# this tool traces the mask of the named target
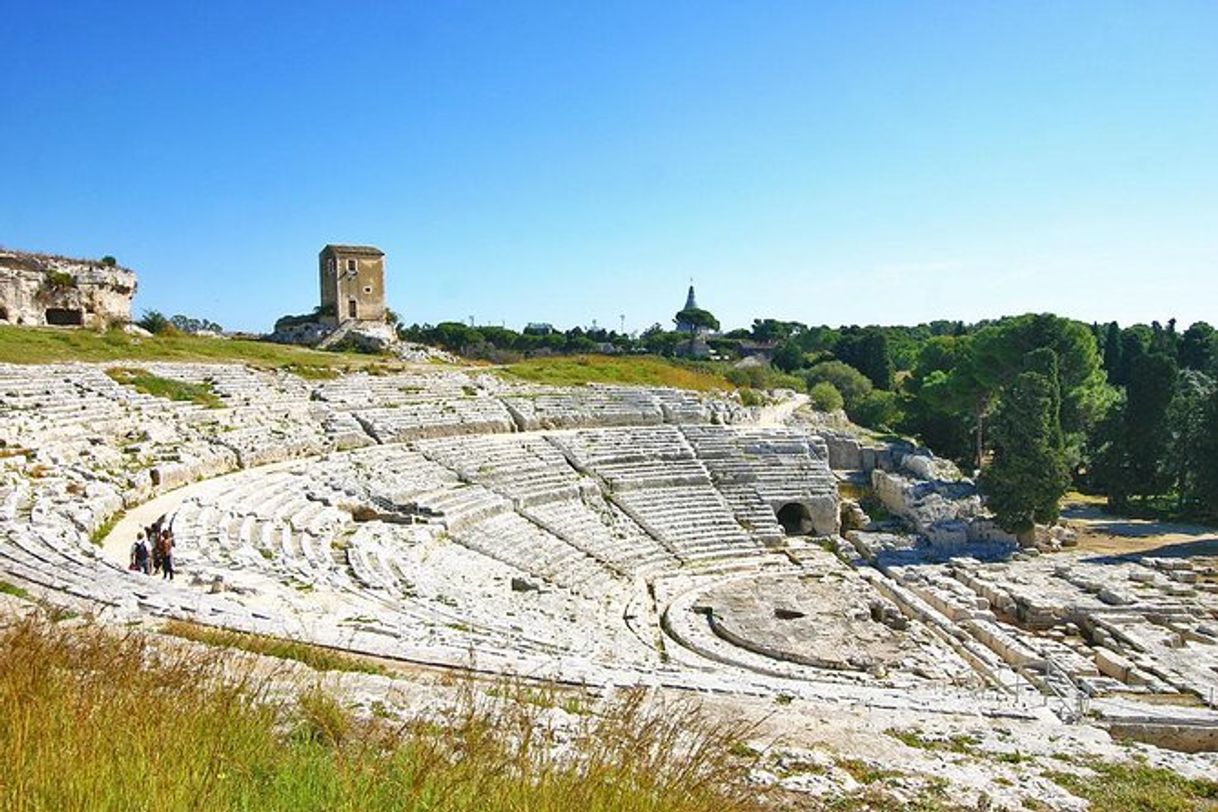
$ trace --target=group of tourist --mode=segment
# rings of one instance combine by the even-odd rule
[[[172,530],[165,525],[165,516],[161,516],[156,522],[139,532],[131,550],[129,569],[147,575],[160,573],[163,579],[174,580],[174,542]]]

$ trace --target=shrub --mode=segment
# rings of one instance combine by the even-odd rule
[[[847,406],[847,413],[851,420],[867,428],[880,429],[890,429],[900,421],[902,414],[897,397],[894,393],[881,390],[873,390],[861,398],[852,406]]]
[[[137,323],[143,329],[153,334],[160,334],[172,327],[171,323],[167,317],[159,311],[153,310],[146,310]]]
[[[873,388],[871,381],[863,374],[849,365],[839,361],[826,361],[817,364],[804,373],[804,379],[809,389],[816,384],[822,382],[831,383],[841,395],[848,412],[858,404]]]
[[[803,389],[801,380],[794,376],[783,374],[766,365],[751,365],[742,367],[734,367],[725,373],[727,380],[737,387],[745,387],[760,390],[769,390],[782,388],[798,390]]]
[[[109,267],[113,267],[117,265],[117,262],[115,257],[111,255],[106,255],[101,258],[100,263],[104,266]]]
[[[756,407],[765,405],[765,398],[755,390],[744,386],[739,392],[742,405],[746,407]]]
[[[798,344],[792,340],[787,340],[774,353],[772,362],[773,366],[784,372],[790,373],[799,369],[805,365],[804,353]]]
[[[819,411],[828,412],[836,411],[843,408],[844,402],[842,395],[833,384],[827,381],[819,381],[808,388],[812,406]]]
[[[62,289],[76,287],[76,282],[75,278],[71,273],[60,271],[48,271],[46,277],[46,287],[54,289]]]

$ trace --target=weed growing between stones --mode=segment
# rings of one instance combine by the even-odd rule
[[[1095,774],[1090,776],[1050,771],[1045,776],[1070,792],[1089,801],[1092,809],[1112,810],[1116,812],[1127,810],[1140,810],[1144,812],[1200,812],[1204,810],[1218,810],[1218,782],[1186,778],[1170,770],[1134,762],[1085,762],[1084,766]]]
[[[220,408],[224,405],[210,383],[194,383],[161,377],[138,368],[116,367],[105,370],[106,374],[118,383],[132,387],[138,392],[177,401],[189,402],[209,408]]]

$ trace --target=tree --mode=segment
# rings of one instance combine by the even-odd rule
[[[481,332],[461,322],[454,322],[450,321],[437,324],[430,332],[428,343],[434,344],[452,352],[460,353],[468,347],[483,343],[484,338]]]
[[[1071,457],[1080,458],[1085,432],[1099,420],[1111,405],[1113,394],[1105,381],[1094,336],[1086,324],[1047,314],[1030,314],[1000,321],[982,328],[969,338],[966,353],[952,373],[950,387],[961,411],[967,409],[971,418],[975,441],[975,462],[979,468],[988,447],[984,430],[989,416],[1000,403],[1005,389],[1026,367],[1028,353],[1041,348],[1051,349],[1057,356],[1062,431]]]
[[[100,263],[104,266],[109,267],[113,267],[117,265],[117,261],[115,257],[111,255],[106,255],[101,258]]]
[[[1070,481],[1063,449],[1054,440],[1061,434],[1054,417],[1056,382],[1040,372],[1023,372],[1017,376],[1008,389],[993,421],[994,456],[988,467],[983,471],[980,485],[1000,527],[1027,541],[1036,523],[1051,523],[1057,519],[1059,502]]]
[[[1218,388],[1210,394],[1203,419],[1203,425],[1194,458],[1195,462],[1193,471],[1195,494],[1203,509],[1212,519],[1218,519]]]
[[[1123,456],[1121,492],[1129,495],[1152,496],[1164,492],[1170,483],[1170,475],[1164,464],[1168,450],[1170,437],[1168,410],[1175,393],[1177,370],[1174,360],[1160,353],[1137,356],[1130,367],[1124,421],[1123,441],[1125,445]]]
[[[773,319],[754,319],[752,327],[752,338],[756,341],[765,343],[774,342],[781,342],[801,333],[807,328],[799,322],[786,322]]]
[[[137,323],[138,326],[151,333],[156,334],[164,333],[173,328],[171,322],[161,312],[154,310],[145,310],[141,318]]]
[[[888,339],[883,329],[875,327],[860,328],[856,327],[842,329],[841,334],[832,350],[834,356],[858,370],[868,377],[877,389],[892,389],[894,367],[888,345]]]
[[[660,324],[656,323],[642,333],[639,340],[646,351],[655,355],[669,356],[673,354],[677,346],[684,338],[683,334],[664,330]]]
[[[775,351],[771,362],[774,367],[784,372],[793,372],[804,365],[804,353],[795,341],[788,339]]]
[[[1197,487],[1199,459],[1198,452],[1203,445],[1208,410],[1215,393],[1215,380],[1204,374],[1188,368],[1179,372],[1175,388],[1175,394],[1167,410],[1169,446],[1165,459],[1166,475],[1171,477],[1176,497],[1176,510],[1183,510],[1188,502],[1203,502]]]
[[[202,332],[222,333],[223,329],[220,324],[204,318],[197,318],[181,314],[176,314],[168,320],[174,327],[181,332],[192,335]]]
[[[958,397],[951,374],[960,364],[967,351],[969,338],[950,335],[938,335],[930,338],[922,345],[910,375],[903,385],[905,417],[901,427],[902,431],[915,435],[940,454],[964,464],[975,463],[970,429],[971,425],[969,403]]]
[[[804,379],[809,389],[817,383],[824,381],[832,384],[843,397],[845,405],[848,411],[873,389],[870,380],[857,370],[840,361],[826,361],[815,365],[804,373]]]
[[[717,331],[721,324],[709,311],[699,308],[688,308],[677,312],[674,317],[674,322],[679,325],[686,324],[697,329],[712,331]]]
[[[1103,345],[1103,367],[1110,382],[1118,384],[1117,378],[1123,369],[1121,360],[1122,356],[1122,339],[1120,327],[1114,320],[1107,325]]]
[[[1178,362],[1181,367],[1207,373],[1212,375],[1218,372],[1215,368],[1215,360],[1218,355],[1218,338],[1213,327],[1205,322],[1196,322],[1188,327],[1181,337],[1178,350]]]
[[[832,412],[843,408],[844,402],[842,395],[833,384],[827,381],[821,381],[808,388],[811,405],[820,412]]]
[[[1152,339],[1152,330],[1145,325],[1137,324],[1124,329],[1121,333],[1120,365],[1117,370],[1117,374],[1111,378],[1112,383],[1123,386],[1127,384],[1130,376],[1130,369],[1136,358],[1143,356],[1149,352]]]
[[[873,389],[847,409],[847,414],[853,422],[868,428],[888,430],[899,423],[903,416],[895,393],[883,390]]]

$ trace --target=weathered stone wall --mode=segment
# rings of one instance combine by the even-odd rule
[[[132,300],[137,287],[136,274],[131,270],[94,261],[12,251],[0,251],[0,320],[19,325],[38,326],[53,324],[103,328],[112,323],[130,322]]]

